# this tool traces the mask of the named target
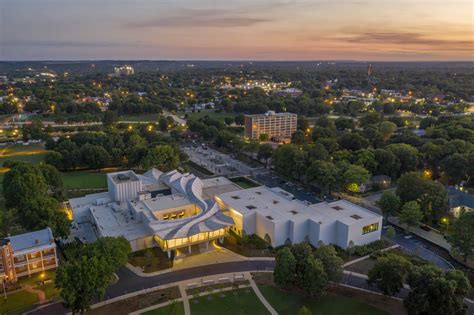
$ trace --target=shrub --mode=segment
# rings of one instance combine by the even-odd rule
[[[264,240],[259,237],[255,234],[250,234],[252,235],[246,235],[242,237],[242,244],[247,246],[256,248],[257,249],[267,249],[269,246],[269,244]]]
[[[358,246],[354,246],[353,251],[354,255],[359,256],[364,256],[372,254],[375,252],[379,251],[387,246],[386,242],[383,240],[378,240],[371,243],[364,245]]]

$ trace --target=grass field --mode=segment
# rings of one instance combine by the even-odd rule
[[[0,166],[2,166],[5,161],[11,161],[28,162],[34,164],[41,162],[44,158],[47,152],[42,144],[34,144],[26,145],[20,144],[16,144],[8,147],[4,147],[0,149]],[[6,171],[5,168],[1,170]]]
[[[75,189],[92,189],[105,188],[107,187],[106,174],[102,172],[92,171],[77,171],[75,172],[62,172],[64,187],[66,190]]]
[[[220,121],[224,122],[225,118],[230,118],[234,119],[237,115],[232,113],[218,112],[220,113],[209,111],[203,111],[199,112],[191,113],[186,113],[189,120],[194,120],[198,119],[207,115],[210,117]]]
[[[389,314],[372,306],[348,297],[338,296],[331,294],[318,298],[307,298],[299,294],[281,291],[270,285],[262,285],[258,287],[267,300],[280,315],[290,315],[297,314],[300,309],[304,306],[310,309],[313,315],[323,315],[327,314],[336,315],[344,315],[348,314],[361,315],[383,315]]]
[[[141,314],[148,315],[184,315],[184,307],[183,303],[179,302],[180,303],[176,303],[172,304],[159,308],[143,313]]]
[[[261,186],[261,185],[245,177],[234,177],[236,178],[231,178],[230,180],[244,189],[252,188],[256,187]]]
[[[10,294],[9,293],[7,300],[1,299],[0,302],[0,314],[7,314],[14,313],[18,314],[23,313],[19,310],[22,310],[30,305],[34,304],[38,302],[38,296],[35,294],[29,293],[25,291],[22,291]]]
[[[247,288],[245,289],[241,289],[208,295],[196,298],[190,300],[191,314],[196,315],[220,314],[231,315],[253,314],[254,315],[269,314],[269,313],[263,304],[259,300],[251,288]]]

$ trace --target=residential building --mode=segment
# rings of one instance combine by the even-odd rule
[[[56,251],[56,246],[51,229],[46,227],[46,229],[8,237],[0,240],[0,277],[3,281],[10,282],[16,282],[19,277],[27,276],[47,270],[57,268],[58,262]]]
[[[292,113],[276,113],[273,111],[268,111],[267,113],[254,115],[245,115],[245,134],[249,139],[259,140],[261,135],[265,134],[274,141],[278,142],[291,139],[292,134],[296,131],[297,125],[297,115]]]
[[[448,198],[449,206],[450,210],[454,217],[458,218],[462,214],[465,212],[474,211],[474,195],[466,191],[461,187],[452,186],[448,186],[446,189],[448,194]]]
[[[381,239],[382,216],[347,201],[341,200],[329,203],[325,202],[310,204],[295,199],[293,195],[279,188],[270,188],[262,186],[254,188],[221,194],[215,197],[220,207],[226,210],[226,214],[230,215],[235,223],[231,229],[239,235],[249,234],[255,234],[264,239],[274,247],[289,244],[293,244],[306,241],[314,246],[318,246],[320,242],[337,245],[342,248],[346,248],[350,245],[362,245]]]

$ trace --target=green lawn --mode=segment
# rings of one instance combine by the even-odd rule
[[[234,177],[236,178],[231,178],[230,180],[239,186],[244,189],[252,188],[256,187],[261,186],[261,185],[245,177]]]
[[[387,313],[372,306],[351,298],[329,294],[319,298],[307,298],[296,293],[286,292],[281,291],[274,287],[269,285],[262,285],[258,287],[267,300],[279,314],[283,315],[287,314],[290,315],[297,314],[300,309],[304,306],[308,307],[311,311],[313,315],[323,315],[327,314],[336,315],[344,315],[348,314],[357,315],[386,315]]]
[[[2,298],[0,300],[0,314],[6,314],[7,312],[18,313],[22,313],[19,311],[29,306],[38,302],[38,296],[35,294],[29,293],[25,291],[18,292],[7,295],[7,301]]]
[[[223,293],[218,293],[196,298],[190,300],[191,314],[196,315],[220,314],[231,315],[239,315],[250,314],[254,315],[269,314],[269,313],[263,304],[262,304],[251,288],[245,288],[231,291],[227,291]]]
[[[229,117],[230,118],[234,119],[237,115],[232,113],[218,112],[220,113],[209,111],[203,111],[199,112],[191,113],[186,113],[188,118],[186,119],[195,120],[196,120],[207,115],[210,117],[220,121],[224,122],[225,118]]]
[[[82,189],[105,188],[107,185],[106,176],[104,172],[90,171],[76,171],[74,172],[64,172],[62,173],[64,185],[65,189]]]
[[[182,302],[177,302],[179,303],[175,303],[162,307],[143,313],[141,314],[148,315],[184,315],[184,306]]]
[[[0,166],[2,166],[5,161],[12,161],[27,162],[31,163],[36,164],[40,163],[44,158],[47,152],[41,144],[33,144],[27,145],[17,144],[12,146],[0,148]]]

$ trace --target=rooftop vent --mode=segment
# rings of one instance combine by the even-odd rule
[[[273,217],[271,216],[266,216],[267,219],[272,220],[273,220]]]
[[[352,218],[356,220],[358,220],[362,218],[362,217],[356,214],[352,215],[351,214],[351,218]]]
[[[278,204],[279,202],[280,201],[274,200],[273,199],[273,204]]]
[[[263,193],[259,191],[254,192],[258,195],[261,195]]]
[[[130,176],[125,174],[118,174],[117,176],[118,180],[123,181],[125,181],[130,180]]]
[[[293,210],[290,211],[290,212],[295,215],[298,213],[297,211]]]
[[[252,205],[247,205],[246,208],[250,210],[256,209],[256,207]]]
[[[241,198],[238,196],[232,196],[230,197],[236,200]]]
[[[338,211],[343,210],[343,208],[339,206],[335,206],[331,208],[335,209],[334,210]]]

